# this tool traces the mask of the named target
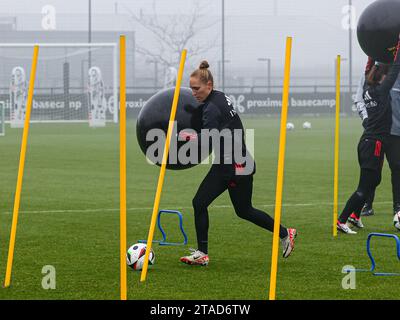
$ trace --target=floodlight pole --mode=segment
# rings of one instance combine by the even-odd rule
[[[221,69],[221,83],[222,91],[225,92],[225,70],[224,66],[225,60],[225,2],[224,0],[220,0],[222,1],[222,44],[222,50]]]
[[[259,58],[256,60],[263,62],[267,62],[267,88],[269,94],[271,91],[271,59],[269,58]]]
[[[352,91],[352,32],[353,22],[354,24],[352,13],[353,15],[352,6],[352,0],[349,0],[349,17],[350,21],[349,26],[349,91],[350,97],[351,99]]]
[[[224,82],[223,78],[224,78],[222,74],[221,69],[224,64],[224,63],[228,63],[231,61],[229,60],[225,60],[223,61],[219,60],[217,61],[218,65],[218,82],[221,87],[223,92],[224,92]]]
[[[91,0],[88,0],[88,43],[91,43],[92,41],[92,23],[91,19],[92,13],[92,5]],[[92,61],[91,50],[89,50],[88,57],[88,69],[90,69],[92,65]]]

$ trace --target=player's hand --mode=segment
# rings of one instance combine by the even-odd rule
[[[395,52],[394,56],[394,60],[396,60],[397,55],[399,54],[400,44],[400,35],[399,33],[398,41]]]
[[[368,59],[365,70],[365,73],[369,73],[369,72],[375,63],[375,62],[372,57],[368,57]]]

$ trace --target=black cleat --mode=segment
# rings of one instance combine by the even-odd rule
[[[393,215],[396,215],[399,211],[400,213],[400,205],[399,204],[395,204],[397,205],[394,205]]]
[[[374,215],[374,209],[366,204],[363,208],[362,207],[361,214],[359,215],[364,216],[370,216]]]

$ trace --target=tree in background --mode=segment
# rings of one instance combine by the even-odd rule
[[[176,72],[173,71],[179,64],[181,53],[183,49],[188,49],[188,60],[190,60],[198,62],[202,54],[206,53],[217,46],[218,34],[211,41],[209,35],[206,40],[201,41],[198,36],[200,33],[208,31],[218,23],[217,17],[213,21],[207,11],[208,6],[207,3],[195,3],[189,14],[160,15],[157,11],[155,0],[153,0],[150,13],[146,15],[142,7],[139,11],[139,14],[134,13],[131,9],[125,6],[124,7],[134,23],[137,23],[151,34],[155,41],[156,45],[151,47],[147,44],[136,43],[136,51],[145,57],[147,63],[155,63],[155,71],[156,75],[155,84],[157,84],[158,65],[161,65],[165,75],[164,86],[171,86],[171,77],[176,77]]]

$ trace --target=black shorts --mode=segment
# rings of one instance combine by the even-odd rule
[[[361,169],[368,169],[377,171],[381,171],[383,163],[384,157],[384,149],[382,141],[380,140],[368,138],[364,138],[359,141],[358,147],[358,158],[359,164]]]

